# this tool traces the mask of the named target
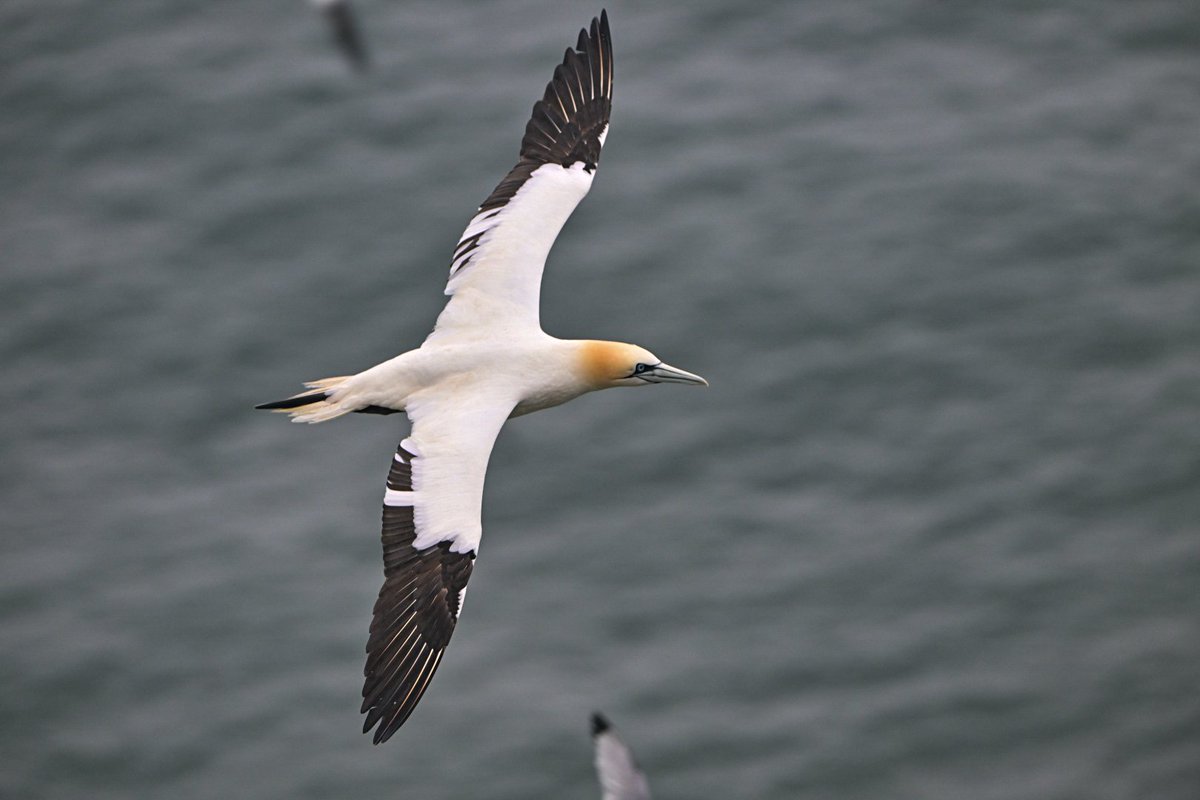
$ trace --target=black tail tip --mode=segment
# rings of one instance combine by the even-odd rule
[[[290,409],[314,403],[328,398],[328,394],[324,392],[316,392],[282,400],[265,403],[254,406],[255,410],[271,410]]]
[[[611,726],[608,720],[600,712],[594,712],[591,716],[591,733],[593,737],[601,735],[610,730]]]

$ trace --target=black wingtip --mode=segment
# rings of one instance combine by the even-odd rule
[[[594,712],[591,716],[591,733],[593,737],[601,735],[610,730],[611,726],[608,720],[600,712]]]
[[[602,10],[599,17],[594,17],[588,27],[581,31],[581,41],[602,39],[605,45],[609,45],[611,41],[611,35],[606,8]],[[583,45],[580,45],[578,49],[583,50]]]
[[[608,130],[613,90],[613,57],[606,10],[598,17],[593,17],[588,28],[581,30],[576,49],[566,48],[561,64],[556,66],[540,100],[534,103],[521,142],[518,162],[480,206],[477,213],[497,210],[505,206],[525,184],[535,170],[545,164],[558,164],[566,168],[580,163],[589,174],[597,168],[603,144],[600,135]],[[451,269],[452,275],[469,263],[469,254],[475,247],[477,237],[465,237],[459,244]]]

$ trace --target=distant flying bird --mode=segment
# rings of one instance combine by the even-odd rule
[[[629,748],[617,736],[607,719],[599,713],[594,713],[590,719],[595,753],[595,767],[603,792],[603,800],[650,800],[651,795],[646,777],[637,764]]]
[[[329,24],[336,43],[353,67],[358,70],[365,70],[368,65],[367,53],[349,0],[311,0],[316,7],[321,10]]]
[[[382,531],[385,581],[376,601],[367,649],[363,695],[364,733],[375,726],[374,743],[386,741],[409,717],[437,669],[457,621],[481,537],[480,509],[486,467],[495,440],[506,419],[555,406],[596,389],[661,383],[706,384],[704,378],[663,363],[649,351],[631,344],[591,340],[562,340],[544,333],[539,323],[539,293],[545,258],[567,218],[589,190],[608,128],[612,93],[612,49],[606,13],[580,33],[575,51],[568,49],[527,124],[518,162],[481,205],[454,250],[446,293],[451,297],[422,346],[352,376],[308,382],[308,392],[257,407],[288,412],[296,422],[321,422],[352,412],[387,414],[405,410],[412,428],[397,450],[386,482]]]

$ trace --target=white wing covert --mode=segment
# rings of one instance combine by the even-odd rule
[[[427,394],[410,402],[407,412],[412,422],[411,435],[400,443],[389,472],[383,510],[382,537],[385,580],[374,607],[364,671],[363,701],[364,733],[376,726],[374,743],[385,741],[408,719],[431,681],[456,626],[481,537],[480,512],[486,467],[498,432],[514,406],[483,387],[460,387],[460,391]]]
[[[539,326],[540,284],[546,258],[564,223],[589,190],[608,129],[612,95],[612,46],[607,16],[605,12],[591,21],[590,30],[581,30],[575,51],[568,48],[541,100],[535,104],[523,138],[518,162],[486,199],[468,225],[454,251],[446,292],[451,298],[439,318],[431,338],[452,329],[487,326]]]

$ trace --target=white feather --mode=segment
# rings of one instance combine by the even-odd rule
[[[468,225],[462,239],[483,234],[464,267],[461,257],[454,262],[445,293],[452,297],[439,317],[430,339],[461,329],[493,329],[497,334],[516,328],[540,329],[539,314],[540,286],[545,263],[552,246],[567,219],[590,188],[594,176],[579,163],[566,168],[556,164],[545,164],[537,168],[498,214],[488,217],[494,209],[478,214]]]

